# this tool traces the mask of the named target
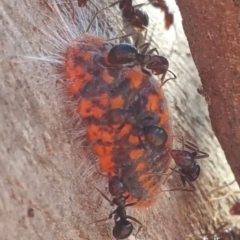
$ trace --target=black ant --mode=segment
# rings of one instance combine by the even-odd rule
[[[174,20],[174,15],[170,12],[168,7],[165,1],[163,0],[150,0],[148,1],[152,4],[151,5],[157,8],[160,8],[163,12],[164,10],[165,18],[165,28],[168,29],[169,29],[172,24],[173,24]]]
[[[212,234],[209,230],[207,226],[205,228],[205,232],[201,234],[201,238],[197,238],[197,240],[240,240],[240,233],[235,230],[231,228],[229,228],[223,229],[229,224],[225,223],[218,227],[217,229],[213,224],[213,228],[214,232]]]
[[[176,79],[176,76],[172,71],[168,70],[169,66],[169,64],[168,60],[164,57],[159,55],[157,50],[158,49],[154,48],[148,51],[147,50],[150,45],[150,43],[146,43],[140,46],[138,49],[142,49],[141,53],[139,53],[136,47],[128,43],[119,43],[111,48],[108,54],[108,62],[112,64],[127,64],[132,63],[135,61],[139,62],[141,66],[143,72],[149,75],[151,75],[151,73],[155,75],[162,75],[161,79],[161,83],[160,87],[161,87],[167,82],[170,80]],[[165,77],[167,72],[173,73],[173,77],[168,79],[164,80]],[[153,52],[155,52],[158,54],[153,54]]]
[[[143,6],[146,5],[148,5],[144,3],[133,6],[132,4],[132,0],[121,0],[114,3],[105,8],[111,7],[119,3],[119,8],[122,12],[122,17],[127,20],[129,24],[126,27],[129,25],[132,25],[133,29],[137,32],[142,32],[140,31],[146,30],[149,24],[149,19],[148,14],[144,11],[138,8]]]
[[[133,231],[133,225],[128,219],[132,220],[139,224],[140,226],[137,233],[138,234],[143,226],[142,223],[135,218],[126,214],[126,209],[124,208],[135,205],[139,200],[135,202],[126,204],[126,200],[128,199],[130,195],[125,196],[123,195],[126,191],[126,189],[124,185],[118,176],[112,176],[109,180],[109,190],[110,194],[114,197],[112,201],[103,193],[97,188],[95,187],[98,192],[113,206],[116,205],[117,207],[115,210],[110,213],[108,218],[99,220],[94,223],[96,223],[108,220],[109,219],[114,218],[115,224],[112,231],[113,236],[117,239],[125,239],[129,237]]]
[[[198,150],[197,146],[192,143],[188,141],[183,145],[187,148],[193,152],[191,152],[187,151],[182,149],[183,150],[171,150],[171,155],[174,160],[176,164],[176,165],[181,169],[176,172],[179,172],[182,183],[185,188],[187,183],[195,190],[196,190],[194,186],[191,183],[197,179],[199,177],[200,173],[200,166],[196,164],[195,160],[209,157],[210,156],[206,153],[199,150]],[[197,154],[201,153],[200,154],[200,155]]]
[[[147,4],[139,4],[135,6],[132,6],[132,0],[121,0],[113,3],[99,10],[97,6],[90,0],[78,0],[78,6],[80,7],[84,7],[88,1],[92,3],[96,9],[96,13],[92,19],[86,31],[87,32],[88,32],[92,23],[99,13],[108,8],[114,6],[119,3],[119,8],[122,12],[122,14],[123,18],[127,20],[132,26],[135,31],[140,32],[147,29],[149,23],[149,19],[148,15],[145,11],[137,9],[135,9]]]

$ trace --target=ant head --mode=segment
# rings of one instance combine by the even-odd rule
[[[119,3],[119,8],[121,11],[124,7],[125,6],[132,6],[132,0],[120,0]]]
[[[116,196],[121,194],[125,192],[126,191],[124,185],[121,180],[118,176],[112,176],[111,178],[110,176],[109,183],[109,191],[112,196]]]
[[[199,177],[200,173],[200,167],[199,165],[195,165],[194,169],[191,170],[193,171],[188,171],[182,170],[182,173],[185,175],[189,182],[193,182],[194,181]]]
[[[119,221],[115,221],[115,225],[113,229],[113,236],[117,239],[124,239],[128,238],[131,234],[133,230],[133,224],[129,221],[125,219],[120,219]]]
[[[135,9],[134,11],[134,15],[132,17],[132,25],[135,30],[136,31],[140,31],[140,32],[147,28],[149,24],[149,18],[148,14],[144,11],[140,9]]]
[[[158,126],[149,126],[143,129],[143,130],[146,142],[151,146],[156,147],[163,147],[167,141],[168,137],[167,132],[162,128]]]
[[[132,5],[132,0],[121,0],[119,3],[119,8],[122,12],[122,14],[123,18],[130,19],[134,16],[134,7]]]
[[[108,62],[112,64],[126,64],[131,63],[136,60],[138,53],[136,47],[128,43],[120,43],[111,48],[108,54]]]
[[[157,55],[153,55],[145,65],[145,68],[150,69],[154,75],[157,75],[166,74],[167,71],[169,66],[169,62],[168,61],[165,57]]]

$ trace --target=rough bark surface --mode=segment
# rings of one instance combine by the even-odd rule
[[[226,155],[226,157],[238,183],[240,184],[240,166],[239,162],[240,144],[240,66],[240,59],[239,55],[240,49],[240,2],[237,0],[212,1],[210,5],[208,0],[200,1],[189,0],[185,1],[177,1],[183,17],[183,25],[196,66],[203,84],[204,93],[208,101],[208,106],[212,127]]]
[[[53,51],[52,39],[57,20],[53,13],[43,1],[38,2],[25,0],[17,1],[1,0],[0,5],[0,114],[0,233],[1,239],[5,240],[66,239],[101,240],[111,239],[112,219],[101,224],[85,225],[96,220],[107,217],[112,208],[96,191],[93,187],[96,183],[81,166],[80,156],[84,154],[73,146],[64,124],[71,130],[71,125],[65,122],[66,116],[61,110],[62,105],[55,87],[55,69],[53,63],[49,64],[40,61],[22,60],[21,56],[46,56]],[[229,208],[233,201],[231,197],[209,201],[213,197],[218,198],[225,194],[230,194],[230,187],[210,194],[211,190],[233,180],[233,175],[227,163],[221,148],[212,131],[205,100],[196,91],[201,85],[182,28],[180,14],[174,1],[169,1],[170,8],[175,14],[176,26],[168,31],[163,30],[163,14],[157,9],[146,7],[150,17],[149,34],[152,44],[158,48],[162,54],[168,57],[170,64],[170,69],[177,74],[178,80],[164,86],[164,90],[172,112],[175,134],[182,135],[199,146],[199,148],[210,155],[209,159],[199,160],[202,172],[199,178],[194,184],[198,190],[194,193],[178,192],[163,195],[153,207],[148,209],[128,208],[128,214],[137,217],[145,225],[137,239],[157,240],[161,239],[174,240],[185,239],[192,234],[198,234],[203,225],[219,221],[227,221],[233,228],[239,221],[239,217],[233,217],[229,215]],[[109,22],[114,30],[120,35],[121,23],[121,15],[116,7],[99,16]],[[173,174],[172,179],[163,188],[181,186],[178,174]],[[225,56],[229,61],[228,65],[221,65],[223,70],[229,68],[229,74],[235,71],[230,71],[230,59]],[[62,7],[70,11],[68,2],[62,0]],[[231,54],[233,63],[237,64],[238,56]],[[107,182],[104,178],[105,184],[103,190],[107,193]],[[19,56],[20,61],[16,62],[14,56]],[[238,186],[234,184],[231,189],[237,190]],[[194,7],[191,12],[199,12]],[[224,80],[225,88],[228,82]],[[190,11],[186,15],[192,16]],[[206,69],[212,64],[207,64]],[[232,152],[236,151],[235,147]]]

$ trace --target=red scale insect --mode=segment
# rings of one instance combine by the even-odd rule
[[[126,194],[130,194],[126,203],[137,201],[136,206],[147,206],[152,204],[157,198],[157,193],[163,177],[159,175],[159,172],[164,172],[171,162],[170,152],[172,144],[172,128],[169,113],[164,96],[160,89],[156,89],[151,82],[152,80],[149,76],[143,73],[140,66],[129,67],[121,65],[113,65],[108,62],[107,57],[112,45],[97,37],[87,35],[77,39],[68,47],[66,55],[65,70],[68,92],[77,102],[77,112],[87,130],[86,137],[88,145],[91,145],[94,152],[98,157],[98,161],[101,171],[105,173],[110,178],[114,176],[119,176],[127,188]],[[156,131],[159,137],[160,138],[156,138]]]

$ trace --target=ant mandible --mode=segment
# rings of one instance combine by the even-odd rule
[[[96,223],[108,220],[109,219],[114,218],[115,224],[112,231],[113,236],[117,239],[125,239],[129,237],[133,231],[133,224],[128,219],[132,220],[139,224],[141,226],[138,228],[137,235],[143,226],[142,223],[135,218],[126,214],[126,209],[124,208],[135,205],[139,200],[135,202],[126,204],[126,200],[128,199],[130,195],[124,196],[124,192],[126,192],[125,187],[121,180],[118,176],[111,176],[109,180],[109,190],[110,194],[114,197],[111,201],[102,191],[95,187],[98,192],[113,206],[116,205],[117,207],[115,210],[110,213],[108,218],[99,220],[94,223]]]
[[[176,172],[179,172],[182,183],[185,188],[187,183],[195,190],[196,190],[193,184],[191,183],[194,181],[199,177],[200,173],[200,166],[196,164],[196,159],[200,159],[209,157],[210,156],[206,153],[199,150],[198,150],[197,146],[192,143],[188,141],[186,141],[186,143],[182,145],[193,152],[191,152],[187,151],[182,149],[183,150],[171,150],[171,155],[174,160],[176,164],[176,165],[181,169]]]
[[[156,48],[150,49],[152,50],[147,51],[150,45],[150,43],[146,43],[140,46],[138,49],[142,49],[143,50],[139,53],[136,47],[131,44],[123,42],[116,45],[111,48],[108,54],[108,61],[109,63],[118,65],[121,64],[127,64],[132,63],[135,61],[139,62],[141,66],[143,72],[149,75],[151,75],[151,73],[155,75],[162,75],[161,79],[161,83],[160,87],[162,87],[167,81],[176,79],[176,75],[171,71],[167,68],[169,68],[169,64],[168,60],[164,57],[159,55],[157,50]],[[169,72],[174,76],[165,80],[164,79],[168,71]],[[158,54],[153,54],[155,52]]]

